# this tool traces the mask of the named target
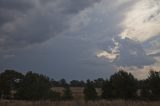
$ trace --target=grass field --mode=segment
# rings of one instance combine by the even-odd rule
[[[91,101],[87,102],[83,101],[61,101],[57,102],[51,101],[33,101],[35,102],[27,101],[9,101],[1,100],[0,102],[0,106],[160,106],[160,102],[159,101],[155,102],[151,102],[135,101],[125,101],[121,100],[113,101],[97,101],[93,102]]]
[[[149,102],[143,101],[128,101],[120,100],[108,101],[104,100],[94,101],[85,102],[83,98],[84,98],[83,89],[85,88],[79,87],[72,87],[70,88],[73,94],[74,100],[72,101],[24,101],[8,100],[0,100],[0,106],[160,106],[160,101]],[[56,87],[52,89],[57,92],[62,93],[64,89],[63,87]],[[101,90],[100,89],[96,89],[96,90],[99,96],[101,94]]]
[[[72,87],[70,88],[71,90],[75,101],[76,100],[83,100],[84,99],[84,95],[83,92],[84,88],[82,87]],[[62,94],[64,89],[63,87],[55,87],[53,88],[52,89],[52,90],[58,92]],[[99,97],[101,94],[101,89],[100,88],[96,88],[96,90]]]

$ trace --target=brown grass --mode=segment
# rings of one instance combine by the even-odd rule
[[[84,95],[83,92],[84,88],[82,87],[73,87],[69,88],[71,89],[73,96],[75,100],[83,100],[84,99]],[[58,92],[62,94],[64,89],[63,87],[55,87],[53,88],[52,89],[52,90]],[[101,95],[101,89],[100,88],[96,88],[96,90],[99,96]]]
[[[125,101],[121,100],[113,101],[107,101],[101,100],[103,101],[97,101],[93,102],[93,101],[88,102],[82,101],[60,101],[56,102],[52,101],[37,101],[33,102],[29,101],[11,101],[1,100],[0,102],[0,106],[160,106],[160,101],[155,102],[151,102],[135,101]]]
[[[73,94],[74,98],[74,100],[72,101],[24,101],[8,100],[0,100],[0,106],[160,106],[160,101],[151,102],[139,101],[126,101],[122,100],[106,101],[107,100],[93,101],[85,102],[83,99],[84,95],[83,94],[83,89],[85,88],[79,87],[71,87],[71,90]],[[59,87],[54,87],[56,88],[51,88],[55,91],[62,93],[64,89],[65,88]],[[96,90],[99,96],[101,94],[101,90],[100,89],[96,89]]]

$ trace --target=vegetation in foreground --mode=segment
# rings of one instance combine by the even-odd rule
[[[1,73],[0,74],[0,95],[1,99],[8,100],[17,100],[22,101],[20,100],[35,101],[44,101],[48,100],[53,101],[70,101],[74,99],[75,99],[72,92],[71,87],[83,87],[84,100],[86,101],[105,100],[113,101],[114,100],[126,100],[133,101],[137,100],[146,101],[160,100],[160,72],[152,71],[150,71],[148,78],[144,80],[137,80],[133,75],[122,70],[113,74],[110,78],[105,80],[101,78],[98,79],[93,81],[88,80],[86,81],[87,82],[74,80],[69,83],[66,82],[65,79],[59,80],[61,81],[56,81],[44,75],[36,73],[31,72],[31,71],[24,74],[18,72],[13,70],[7,70]],[[52,90],[56,87],[64,87],[63,92],[58,92],[54,90]],[[101,93],[97,92],[96,88],[97,88],[101,89]]]
[[[13,101],[0,101],[0,106],[159,106],[160,102],[158,101],[151,102],[141,101],[128,101],[120,100],[108,101],[104,100],[98,101],[87,101],[89,102],[83,101],[15,101],[11,100]]]

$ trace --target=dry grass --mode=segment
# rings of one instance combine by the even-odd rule
[[[83,92],[84,88],[82,87],[73,87],[69,88],[71,89],[73,96],[75,100],[83,100],[84,99],[84,95]],[[62,94],[64,89],[63,87],[55,87],[51,89]],[[96,88],[96,90],[99,96],[101,95],[101,89],[100,88]]]
[[[151,102],[135,101],[125,101],[121,100],[113,101],[97,101],[93,102],[91,101],[86,103],[85,101],[61,101],[57,102],[51,101],[37,101],[33,102],[29,101],[31,102],[27,101],[9,101],[1,100],[0,102],[0,106],[160,106],[160,101],[155,102]]]
[[[83,94],[83,89],[85,88],[79,87],[71,87],[71,90],[73,94],[74,98],[74,100],[72,101],[24,101],[8,100],[0,100],[0,106],[160,106],[160,101],[151,102],[139,101],[127,101],[121,100],[109,101],[103,100],[97,101],[93,101],[85,102],[83,99],[84,95]],[[61,93],[63,92],[64,88],[60,87],[56,87],[54,88],[53,89],[53,90]],[[96,90],[99,96],[101,94],[101,90],[100,89],[96,89]]]

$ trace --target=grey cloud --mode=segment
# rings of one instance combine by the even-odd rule
[[[154,49],[160,50],[158,49],[160,46],[160,35],[157,35],[153,37],[142,43],[143,47],[147,50]]]
[[[160,56],[160,48],[159,50],[160,46],[160,36],[158,35],[154,37],[153,37],[148,40],[144,42],[143,41],[143,45],[142,43],[143,47],[147,53],[149,55],[155,57]]]
[[[15,56],[11,55],[7,55],[3,58],[1,58],[0,63],[1,65],[0,70],[5,70],[3,69],[8,68],[20,70],[23,72],[30,70],[40,73],[43,73],[48,75],[53,78],[60,79],[58,78],[75,79],[79,79],[81,80],[89,78],[93,79],[97,78],[102,77],[106,78],[107,75],[107,77],[113,73],[113,68],[110,63],[106,62],[106,60],[102,59],[103,60],[98,60],[94,55],[94,45],[93,45],[88,42],[83,41],[74,39],[75,40],[62,36],[58,36],[56,37],[46,44],[41,44],[41,46],[37,45],[31,46],[33,47],[25,50],[20,49],[16,51]]]
[[[65,4],[64,14],[65,13],[74,13],[72,14],[79,12],[79,10],[82,10],[87,7],[92,5],[94,1],[95,2],[98,2],[102,0],[60,0],[63,1],[63,6]],[[71,3],[68,3],[69,2]]]
[[[150,56],[159,57],[160,56],[160,52],[154,54],[150,54]]]
[[[0,26],[1,26],[5,23],[10,21],[14,21],[17,17],[21,16],[27,12],[29,10],[33,8],[34,8],[35,4],[36,3],[32,0],[0,0]]]
[[[0,3],[0,48],[1,50],[8,49],[23,47],[34,44],[43,42],[54,36],[58,35],[63,32],[69,28],[70,20],[74,17],[73,13],[77,14],[84,9],[88,7],[97,1],[95,0],[91,2],[91,0],[80,0],[82,1],[76,0],[47,0],[48,1],[40,0],[27,0],[29,1],[21,0],[16,0],[12,1],[8,0],[1,0]]]
[[[105,4],[100,4],[92,9],[87,11],[85,11],[85,13],[79,16],[77,16],[76,21],[77,23],[79,19],[81,21],[73,27],[74,28],[76,29],[76,25],[78,26],[82,24],[83,24],[83,19],[80,18],[88,18],[89,21],[86,26],[85,24],[84,27],[79,27],[79,32],[76,32],[72,35],[70,35],[79,39],[80,38],[83,40],[88,40],[89,42],[93,42],[96,46],[98,50],[103,50],[109,52],[110,54],[115,46],[115,43],[116,42],[118,42],[120,46],[119,49],[119,55],[117,59],[115,60],[113,64],[117,66],[122,66],[126,67],[133,66],[142,67],[146,65],[150,65],[155,63],[155,61],[152,57],[147,55],[147,54],[140,43],[131,39],[127,38],[126,39],[122,39],[117,35],[123,31],[123,30],[120,25],[122,20],[123,20],[125,12],[129,9],[128,5],[130,5],[134,2],[127,2],[123,4],[119,5],[120,4],[114,5],[111,3],[107,6],[111,6],[110,8],[104,12],[105,11],[102,10],[107,9],[106,4],[109,2],[105,1],[100,3],[107,3]],[[112,39],[116,39],[115,40],[115,42],[112,40]],[[112,5],[114,6],[112,8],[111,4]],[[74,35],[78,35],[78,37],[76,36]],[[83,17],[81,16],[84,15]],[[87,13],[87,17],[86,15]]]
[[[0,3],[0,8],[2,9],[6,9],[15,10],[22,11],[27,10],[33,7],[34,5],[33,4],[33,0],[1,0]]]
[[[91,42],[96,42],[102,43],[102,42],[106,43],[107,42],[111,42],[108,40],[111,40],[113,36],[118,36],[122,31],[121,23],[124,18],[124,12],[125,14],[127,10],[128,11],[130,4],[131,6],[133,2],[130,0],[123,1],[115,0],[112,1],[108,0],[102,0],[101,2],[92,8],[85,11],[81,12],[81,14],[77,15],[72,22],[73,23],[71,28],[73,28],[70,30],[73,30],[73,34],[71,36],[75,37],[79,39],[87,40]],[[76,36],[77,35],[79,36]]]
[[[142,67],[147,65],[151,65],[155,63],[155,59],[154,61],[153,57],[147,55],[142,46],[139,42],[133,40],[128,38],[124,38],[126,39],[120,39],[116,40],[119,42],[119,55],[118,57],[114,62],[116,65],[126,67],[133,66]]]

